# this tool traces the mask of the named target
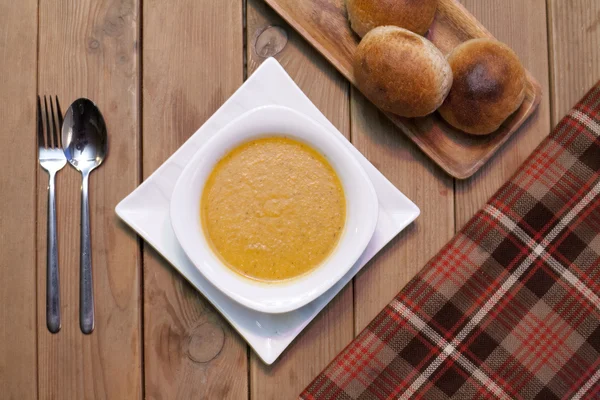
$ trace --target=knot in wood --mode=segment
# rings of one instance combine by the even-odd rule
[[[193,329],[189,336],[187,344],[187,355],[190,360],[197,363],[205,363],[210,361],[217,357],[223,348],[225,339],[225,335],[222,327],[216,324],[208,322],[204,322]]]
[[[258,56],[265,58],[274,56],[282,51],[286,45],[288,40],[287,32],[281,26],[269,26],[260,33],[257,38],[255,44],[255,51]]]

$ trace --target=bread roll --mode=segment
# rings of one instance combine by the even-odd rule
[[[422,35],[426,33],[433,21],[437,6],[438,0],[346,0],[348,15],[352,28],[358,35],[362,37],[371,30],[379,26],[396,26],[407,29],[415,33]]]
[[[387,26],[373,29],[364,37],[357,48],[354,58],[354,73],[357,86],[365,96],[382,110],[406,117],[420,117],[434,112],[443,102],[452,84],[452,75],[450,67],[442,53],[428,40],[407,30],[397,27]]]
[[[448,58],[454,77],[453,85],[447,98],[439,110],[440,115],[451,125],[467,133],[478,135],[484,135],[496,131],[505,120],[521,106],[525,95],[526,83],[525,70],[517,56],[508,46],[495,40],[489,39],[475,39],[463,43],[454,49]]]

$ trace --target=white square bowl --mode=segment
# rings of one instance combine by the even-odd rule
[[[161,254],[181,274],[212,303],[248,343],[262,360],[267,364],[273,363],[291,342],[354,276],[357,272],[395,236],[419,216],[419,208],[397,189],[334,127],[297,86],[277,61],[271,58],[265,61],[245,83],[224,103],[222,107],[179,148],[172,156],[135,190],[116,206],[117,215]],[[269,314],[251,310],[237,303],[211,284],[187,257],[176,238],[170,221],[170,203],[175,184],[184,169],[199,149],[213,136],[231,121],[250,110],[267,105],[279,105],[298,111],[319,123],[332,135],[343,143],[364,168],[376,191],[379,203],[379,214],[375,232],[365,250],[349,271],[326,292],[301,308],[282,314]]]
[[[281,313],[293,311],[305,305],[321,295],[344,276],[364,251],[371,239],[375,230],[379,208],[376,192],[371,181],[359,162],[344,143],[314,120],[290,108],[277,105],[270,105],[256,108],[245,113],[232,121],[209,140],[197,152],[181,174],[175,186],[170,205],[170,217],[177,240],[190,260],[211,283],[232,299],[253,310],[269,313]],[[305,143],[323,155],[335,170],[343,187],[346,203],[346,214],[345,225],[335,249],[321,265],[300,277],[277,283],[262,282],[244,277],[225,265],[214,252],[201,226],[200,203],[206,181],[217,162],[234,148],[253,139],[273,136],[286,137]],[[318,203],[321,199],[313,198],[313,202]],[[237,184],[242,182],[241,176]]]

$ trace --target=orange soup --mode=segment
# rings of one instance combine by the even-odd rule
[[[201,219],[203,230],[214,251],[226,265],[236,272],[250,278],[263,281],[280,281],[300,276],[320,265],[330,254],[336,246],[344,228],[346,216],[346,204],[344,192],[339,177],[325,158],[311,147],[292,139],[280,137],[270,137],[255,140],[241,145],[230,152],[216,164],[205,185],[201,198]]]

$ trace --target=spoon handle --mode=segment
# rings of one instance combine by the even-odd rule
[[[90,225],[89,206],[88,189],[89,173],[84,173],[82,183],[81,213],[80,274],[80,325],[81,331],[85,334],[90,334],[94,328],[94,311],[93,290],[92,269],[91,248]]]
[[[59,285],[58,255],[57,242],[57,228],[56,213],[55,190],[55,173],[51,172],[49,175],[48,198],[47,246],[47,251],[46,304],[46,317],[48,330],[52,333],[57,333],[61,327],[60,308]]]

